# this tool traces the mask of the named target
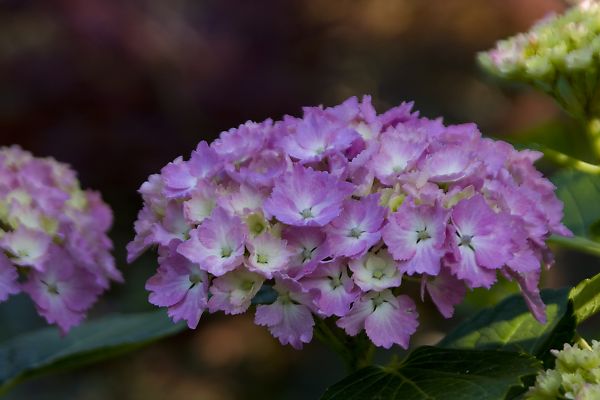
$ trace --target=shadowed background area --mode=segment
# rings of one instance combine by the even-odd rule
[[[491,47],[496,40],[523,30],[551,11],[559,12],[567,6],[559,0],[407,0],[203,1],[181,0],[54,0],[48,1],[0,0],[0,145],[17,144],[39,156],[52,156],[75,167],[84,186],[100,190],[116,214],[112,237],[115,242],[117,260],[127,282],[116,286],[93,308],[90,318],[107,313],[150,310],[143,284],[156,267],[156,255],[146,255],[129,267],[125,262],[124,246],[133,236],[132,225],[142,201],[135,191],[148,176],[179,155],[187,156],[201,139],[211,141],[222,131],[250,120],[279,119],[285,114],[299,115],[303,105],[334,105],[353,95],[371,94],[379,111],[406,100],[415,100],[415,107],[426,117],[443,116],[448,123],[475,121],[485,134],[512,141],[541,140],[537,125],[546,124],[544,140],[565,151],[586,152],[552,99],[523,88],[501,85],[483,76],[475,64],[475,53]],[[264,329],[253,325],[251,315],[232,317],[204,316],[197,331],[184,333],[127,356],[79,370],[32,380],[12,390],[7,399],[170,399],[313,399],[344,374],[340,363],[329,350],[314,342],[301,352],[280,346]],[[18,296],[0,306],[0,340],[43,324],[28,300]],[[573,283],[597,271],[597,259],[558,252],[558,264],[545,279],[545,286],[557,287]],[[422,327],[412,344],[433,343],[456,322],[442,320],[425,305],[419,305]],[[492,293],[471,295],[459,312],[458,318],[507,294],[501,288]],[[561,268],[569,257],[569,268]]]

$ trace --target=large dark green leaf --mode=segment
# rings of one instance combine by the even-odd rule
[[[47,372],[91,363],[133,350],[158,339],[174,334],[184,329],[184,324],[173,324],[162,310],[155,312],[125,315],[113,315],[88,322],[74,329],[66,337],[61,337],[57,329],[52,327],[19,336],[0,344],[0,393],[21,380]]]
[[[396,367],[382,367],[376,366],[364,368],[349,376],[328,389],[321,400],[419,400],[423,399],[440,400],[504,400],[513,388],[522,386],[522,380],[537,373],[542,364],[534,358],[524,354],[500,351],[443,349],[434,347],[421,347],[412,352],[406,360]]]
[[[568,245],[570,240],[578,241],[582,243],[573,243],[573,248],[580,244],[584,246],[581,248],[595,254],[600,255],[600,243],[598,243],[599,234],[600,208],[597,203],[600,201],[600,176],[593,175],[571,170],[562,170],[552,177],[552,181],[557,187],[556,194],[564,204],[564,214],[563,223],[577,236],[571,239],[567,238],[555,241],[559,244]]]
[[[438,344],[442,347],[456,348],[496,349],[529,353],[549,363],[553,360],[549,353],[550,349],[562,348],[563,343],[570,341],[574,337],[576,324],[572,304],[569,300],[569,292],[567,288],[558,290],[542,290],[542,298],[547,306],[547,314],[548,322],[544,325],[536,321],[527,308],[521,295],[513,295],[493,307],[485,309],[463,323],[450,333]]]
[[[569,296],[574,306],[574,314],[578,323],[582,322],[596,313],[600,312],[600,273],[591,278],[584,280],[572,289]]]

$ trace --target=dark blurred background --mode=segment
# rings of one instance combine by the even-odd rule
[[[566,119],[549,98],[524,88],[502,85],[485,77],[476,66],[475,54],[492,46],[496,40],[524,30],[549,12],[563,10],[567,4],[558,0],[294,0],[216,1],[171,0],[0,0],[0,145],[18,144],[40,156],[52,156],[75,167],[84,187],[99,189],[116,214],[112,233],[118,261],[127,283],[115,286],[93,309],[90,318],[110,312],[132,312],[153,309],[146,301],[144,282],[156,267],[156,255],[148,255],[128,267],[124,261],[124,246],[132,237],[132,224],[142,203],[135,190],[151,174],[180,154],[187,155],[201,139],[213,140],[220,132],[243,122],[300,113],[301,105],[333,105],[352,95],[371,94],[380,111],[405,100],[413,100],[424,117],[443,116],[448,123],[475,121],[485,134],[517,142],[531,140],[550,142],[562,150],[575,152],[582,148]],[[251,316],[225,317],[205,316],[197,330],[161,342],[123,358],[27,382],[11,391],[7,399],[137,399],[152,400],[313,399],[344,374],[342,367],[332,352],[315,342],[300,352],[279,345],[264,329],[253,325]],[[0,306],[0,341],[43,324],[26,298],[18,296]],[[544,286],[557,287],[570,284],[597,271],[598,262],[591,258],[558,252],[558,265],[545,278]],[[422,327],[412,344],[434,343],[455,321],[443,321],[424,305],[420,307]],[[457,313],[459,318],[511,291],[510,286],[488,294],[474,293]],[[560,269],[568,257],[570,267]]]

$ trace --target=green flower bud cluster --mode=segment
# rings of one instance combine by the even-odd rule
[[[540,21],[532,27],[530,31],[498,42],[495,48],[479,54],[479,61],[483,68],[496,76],[506,79],[525,82],[533,85],[555,97],[566,110],[577,117],[586,118],[600,114],[600,2],[596,0],[587,0],[571,8],[563,15],[552,15]]]
[[[583,347],[577,344],[573,345],[565,344],[562,351],[552,350],[556,360],[555,369],[544,371],[537,376],[535,385],[526,393],[525,398],[529,400],[573,399],[582,400],[595,400],[600,399],[600,342],[594,340],[591,347],[584,345]]]

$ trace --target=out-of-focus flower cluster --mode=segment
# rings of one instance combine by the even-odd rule
[[[502,78],[528,82],[554,96],[564,108],[575,116],[600,115],[600,3],[596,0],[586,0],[570,9],[563,15],[550,15],[534,25],[530,31],[498,42],[497,47],[478,56],[482,66],[491,73]]]
[[[563,350],[551,350],[556,359],[555,368],[544,371],[537,376],[535,385],[526,393],[525,398],[529,400],[547,400],[562,399],[595,400],[600,398],[600,342],[594,340],[591,347],[583,348],[577,344],[573,345],[565,344]]]
[[[110,280],[122,280],[111,255],[112,243],[106,234],[112,222],[112,212],[97,192],[81,190],[75,174],[68,166],[50,158],[38,158],[16,146],[0,148],[0,301],[4,301],[11,295],[24,291],[32,298],[39,313],[50,323],[58,325],[63,332],[80,323],[88,310],[102,292],[108,288]]]
[[[396,343],[406,348],[418,324],[415,304],[402,285],[407,281],[418,281],[422,300],[429,296],[444,317],[450,317],[468,288],[491,287],[500,275],[518,281],[533,313],[542,322],[546,316],[537,286],[541,268],[552,261],[544,240],[552,233],[568,235],[569,231],[561,224],[562,205],[554,195],[554,186],[532,165],[541,153],[516,150],[507,143],[482,138],[475,124],[444,126],[441,120],[421,119],[408,102],[377,116],[367,95],[360,102],[354,97],[333,108],[306,107],[302,118],[287,116],[280,121],[249,122],[223,133],[210,145],[202,141],[188,159],[176,158],[139,188],[145,202],[135,226],[136,237],[128,246],[130,262],[150,246],[158,246],[160,267],[147,283],[151,303],[166,308],[174,321],[185,320],[190,328],[195,328],[203,312],[245,313],[259,290],[272,287],[277,294],[273,303],[256,306],[255,322],[268,328],[281,342],[298,348],[312,339],[315,320],[329,318],[352,337],[364,330],[374,344],[387,348]]]

